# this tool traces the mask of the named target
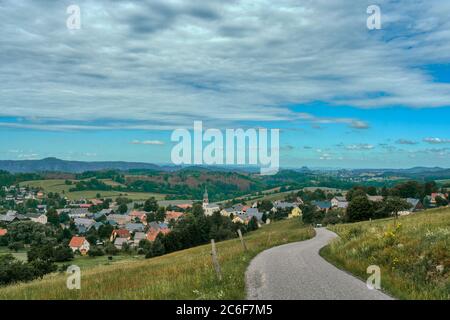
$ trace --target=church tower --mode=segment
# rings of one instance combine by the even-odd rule
[[[209,201],[208,196],[207,189],[205,186],[205,191],[203,197],[203,208],[205,208],[209,205]]]

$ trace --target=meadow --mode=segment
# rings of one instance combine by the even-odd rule
[[[55,273],[46,276],[41,280],[37,280],[27,283],[22,283],[0,288],[0,299],[241,299],[245,298],[245,271],[252,258],[265,249],[290,242],[305,240],[314,236],[314,231],[311,227],[303,225],[299,219],[293,219],[272,223],[244,236],[249,251],[244,252],[239,239],[229,240],[217,243],[218,259],[222,270],[223,280],[219,281],[213,267],[211,259],[211,244],[205,245],[150,259],[130,261],[126,259],[109,265],[91,266],[81,266],[81,290],[67,290],[66,285],[67,274]]]
[[[27,181],[20,183],[20,186],[27,186],[36,188],[40,188],[47,193],[49,192],[58,193],[65,196],[70,200],[89,199],[96,198],[97,193],[103,197],[108,198],[115,198],[123,196],[135,201],[144,200],[154,196],[156,200],[162,200],[165,198],[165,194],[152,193],[107,191],[97,191],[93,190],[79,191],[68,191],[75,186],[73,185],[66,185],[64,179],[51,179],[47,180],[43,180]],[[114,186],[118,185],[117,183],[109,179],[99,179],[106,184]],[[75,184],[77,180],[73,180]]]
[[[321,255],[339,268],[346,270],[364,280],[368,278],[366,270],[369,265],[378,265],[381,270],[381,286],[384,291],[399,299],[450,299],[450,208],[428,210],[408,216],[400,217],[397,221],[393,218],[380,220],[369,221],[351,224],[338,225],[329,228],[341,237],[321,250]]]

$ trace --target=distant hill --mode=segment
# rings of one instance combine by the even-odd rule
[[[124,170],[122,171],[141,169],[148,170],[169,171],[171,167],[164,167],[149,163],[129,162],[116,161],[106,162],[94,162],[72,161],[63,160],[55,158],[46,158],[41,160],[0,160],[0,170],[4,170],[13,173],[26,173],[49,172],[81,173],[86,171],[115,170]]]

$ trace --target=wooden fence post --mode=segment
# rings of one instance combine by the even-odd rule
[[[218,278],[220,282],[222,279],[222,275],[220,266],[218,260],[217,256],[217,252],[215,243],[214,239],[211,239],[212,251],[211,253],[212,257],[213,264]]]
[[[240,229],[237,230],[237,231],[242,245],[245,252],[246,250],[247,252],[247,247],[243,238],[243,237],[242,233]]]

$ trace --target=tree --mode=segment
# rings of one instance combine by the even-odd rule
[[[392,214],[397,218],[399,210],[400,211],[405,210],[410,208],[411,206],[409,203],[402,199],[398,197],[389,197],[384,201],[383,206],[383,211],[384,211],[386,215],[392,215]]]
[[[193,215],[197,217],[200,216],[204,215],[204,211],[201,203],[194,203],[191,210],[192,210]]]
[[[317,211],[316,206],[307,204],[308,205],[304,205],[302,209],[302,221],[306,224],[310,224],[314,223],[314,218],[316,211]]]
[[[367,189],[367,194],[371,196],[376,196],[377,194],[377,188],[373,186],[369,186]]]
[[[438,196],[435,197],[436,205],[439,207],[443,206],[447,206],[449,204],[448,200],[442,197]]]
[[[156,212],[158,209],[158,205],[156,199],[154,197],[150,197],[152,198],[147,199],[144,204],[144,211],[149,212]]]
[[[103,256],[105,253],[102,248],[101,248],[97,246],[91,246],[89,252],[88,250],[88,255],[92,257],[101,256]]]
[[[248,223],[247,228],[248,231],[253,231],[258,229],[258,223],[257,218],[253,216]]]
[[[128,206],[126,204],[122,203],[119,207],[118,210],[120,214],[125,214],[128,210]]]
[[[350,202],[355,197],[361,197],[363,196],[367,198],[365,188],[361,186],[356,186],[349,190],[346,195],[346,200]]]
[[[373,213],[373,206],[371,202],[367,198],[364,194],[364,196],[354,196],[350,202],[347,209],[347,213],[346,217],[349,222],[353,222],[367,220],[372,217]]]
[[[272,202],[268,200],[262,200],[258,205],[258,210],[262,212],[268,212],[272,210],[273,206]]]
[[[152,250],[153,256],[160,256],[164,254],[165,253],[165,249],[160,237],[161,233],[160,233],[153,242],[152,245]]]
[[[52,208],[50,208],[47,212],[47,214],[46,215],[49,223],[55,226],[58,226],[60,222],[60,220],[57,212],[56,209]]]

